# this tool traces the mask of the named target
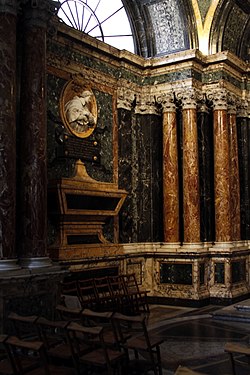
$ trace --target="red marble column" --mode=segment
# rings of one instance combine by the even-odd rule
[[[46,266],[50,264],[47,254],[47,177],[46,154],[46,135],[47,137],[46,124],[47,113],[46,102],[46,32],[47,22],[50,16],[50,8],[54,2],[48,0],[39,0],[34,3],[28,0],[23,7],[23,22],[22,27],[23,33],[21,85],[21,132],[20,136],[21,150],[20,156],[21,160],[20,205],[21,210],[20,225],[21,231],[20,252],[21,264],[25,267],[33,268],[37,267]]]
[[[17,268],[15,243],[16,235],[16,29],[17,7],[17,2],[13,0],[12,2],[4,0],[0,0],[0,48],[1,52],[0,65],[0,270],[8,270]]]
[[[240,224],[240,195],[239,172],[238,147],[237,135],[236,114],[236,106],[234,102],[232,106],[231,104],[228,109],[228,116],[229,138],[229,149],[230,171],[230,193],[231,201],[230,199],[231,207],[231,235],[233,241],[238,241],[241,239]]]
[[[214,114],[213,112],[214,122],[214,178],[215,210],[216,242],[229,242],[232,240],[231,231],[231,215],[230,204],[231,200],[230,183],[230,161],[228,121],[227,112],[227,96],[226,92],[221,90],[214,94]]]
[[[196,102],[195,93],[191,90],[185,94],[182,99],[183,134],[183,200],[184,222],[184,243],[200,243],[200,204],[199,181],[198,145],[197,122]]]
[[[178,167],[178,158],[177,135],[176,107],[174,103],[174,97],[170,94],[165,96],[163,104],[163,208],[164,242],[177,243],[179,242],[179,190]]]

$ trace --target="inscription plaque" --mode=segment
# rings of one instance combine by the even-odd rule
[[[58,156],[63,157],[70,158],[79,159],[87,161],[91,161],[95,163],[100,163],[100,155],[98,142],[95,140],[86,139],[82,138],[77,138],[73,136],[67,135],[69,134],[64,134],[63,138],[63,142],[61,146],[59,151]]]

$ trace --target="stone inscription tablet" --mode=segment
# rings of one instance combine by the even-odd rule
[[[68,135],[65,134],[64,137],[63,148],[62,152],[64,157],[79,159],[83,160],[90,161],[97,163],[100,163],[100,155],[98,142],[94,140],[76,138],[72,136]]]

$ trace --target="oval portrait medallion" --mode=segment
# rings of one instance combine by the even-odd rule
[[[70,80],[65,86],[62,92],[60,103],[60,109],[62,120],[69,132],[76,136],[81,138],[85,138],[91,135],[95,128],[97,123],[97,106],[95,97],[90,87],[87,86],[77,80]]]

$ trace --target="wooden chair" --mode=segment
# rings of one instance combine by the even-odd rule
[[[13,367],[11,361],[10,353],[9,353],[7,348],[4,345],[7,339],[8,339],[8,335],[6,335],[2,334],[1,336],[0,334],[0,342],[1,346],[0,353],[0,374],[9,375],[10,375],[14,374],[13,369]]]
[[[15,335],[21,339],[22,338],[27,340],[29,338],[33,339],[33,340],[38,337],[38,334],[36,324],[35,324],[39,316],[35,315],[31,315],[27,316],[21,315],[14,312],[10,312],[8,316],[8,320],[10,320],[12,324],[13,330]]]
[[[84,366],[84,371],[93,370],[99,368],[106,370],[109,375],[114,374],[117,369],[119,374],[121,373],[122,365],[124,358],[124,353],[117,350],[114,350],[106,346],[103,337],[103,327],[87,327],[74,322],[71,322],[67,327],[69,334],[69,340],[71,344],[72,352],[72,356],[75,360],[75,367],[77,372],[80,373],[81,371],[81,367]],[[89,349],[83,354],[78,351],[79,343],[84,343]]]
[[[108,277],[102,277],[98,278],[93,278],[94,284],[94,288],[96,301],[96,305],[95,309],[98,311],[112,311],[113,309],[113,302],[112,295],[111,295],[108,281]]]
[[[60,305],[63,305],[68,308],[73,309],[79,308],[81,307],[81,303],[79,299],[78,290],[78,283],[77,279],[72,281],[64,281],[60,283],[61,288],[60,293]]]
[[[94,284],[94,280],[92,279],[87,279],[85,280],[78,280],[78,295],[82,310],[83,309],[87,308],[91,309],[95,309],[97,304],[95,290]]]
[[[62,366],[57,366],[49,364],[47,360],[46,351],[42,342],[38,341],[28,341],[22,340],[14,336],[9,336],[4,344],[7,348],[9,355],[10,363],[12,368],[13,374],[17,375],[21,375],[25,374],[30,375],[74,375],[74,371],[73,368],[66,368]]]
[[[72,365],[71,350],[70,346],[67,339],[67,333],[66,328],[70,321],[52,321],[42,317],[40,317],[36,322],[39,331],[40,339],[43,343],[47,354],[51,362],[55,363],[62,362],[66,365]]]
[[[124,349],[128,360],[128,373],[132,374],[140,368],[145,373],[152,370],[155,375],[162,375],[160,347],[163,341],[159,336],[149,334],[146,324],[146,316],[127,316],[116,312],[113,316],[114,325],[116,329],[116,333],[120,347]],[[134,358],[131,360],[131,349],[134,353]]]
[[[138,284],[136,278],[135,274],[125,274],[127,275],[122,275],[126,289],[126,294],[130,297],[131,305],[132,306],[133,306],[134,313],[137,314],[141,312],[149,313],[150,311],[148,303],[147,298],[148,291],[140,289]]]
[[[250,358],[250,346],[246,344],[242,343],[239,343],[229,342],[227,343],[226,343],[224,348],[225,352],[229,354],[232,370],[233,375],[236,375],[236,366],[235,361],[236,363],[235,355],[243,355],[248,357],[248,360],[249,362]],[[249,368],[250,370],[250,363],[248,362]]]
[[[109,346],[114,348],[118,347],[117,343],[116,334],[115,332],[112,318],[113,314],[112,312],[96,312],[89,309],[84,309],[82,312],[82,316],[84,319],[83,321],[85,326],[93,327],[94,326],[99,326],[103,327],[103,335],[104,343]]]
[[[108,276],[108,283],[111,297],[112,297],[113,310],[114,312],[127,313],[131,310],[131,305],[129,296],[127,293],[126,288],[123,277],[119,275],[115,275],[117,276]]]
[[[60,304],[56,306],[56,310],[59,316],[60,320],[71,321],[81,321],[82,313],[82,308],[70,308],[65,306],[61,304]]]

